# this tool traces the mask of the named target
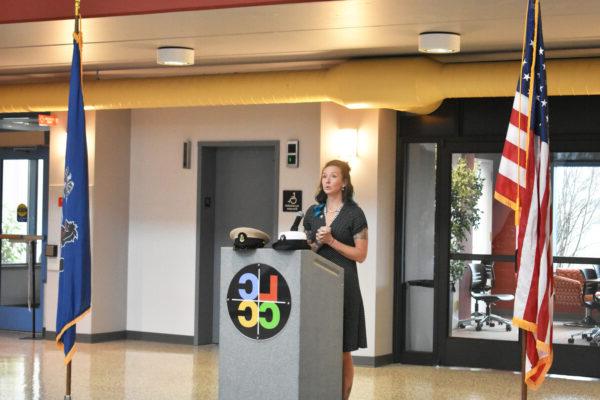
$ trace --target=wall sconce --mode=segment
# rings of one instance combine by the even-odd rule
[[[339,159],[343,161],[350,162],[358,157],[358,129],[339,129],[336,133],[332,144],[334,148],[333,149],[333,154]]]

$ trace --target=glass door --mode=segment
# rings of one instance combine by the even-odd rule
[[[437,341],[435,333],[437,328],[436,317],[439,310],[436,306],[434,280],[436,272],[436,248],[435,239],[437,212],[437,195],[438,143],[406,143],[404,148],[405,160],[402,170],[402,212],[397,219],[400,229],[397,241],[400,245],[402,263],[399,269],[397,299],[396,329],[395,342],[397,361],[405,363],[434,364],[437,358]]]
[[[460,146],[450,145],[444,155],[448,170],[447,184],[443,195],[448,199],[444,214],[445,232],[444,238],[446,261],[447,308],[446,327],[444,333],[446,364],[506,369],[519,369],[519,358],[518,329],[512,326],[513,303],[516,286],[515,253],[515,217],[513,211],[494,199],[495,182],[501,155],[501,148],[493,144],[470,145],[465,148],[464,144]]]
[[[46,235],[47,173],[47,148],[40,149],[0,149],[0,195],[1,199],[0,208],[1,228],[3,234],[19,234]],[[41,255],[45,240],[36,242],[35,262],[33,270],[28,269],[30,253],[25,243],[16,243],[3,239],[1,243],[0,278],[0,329],[31,331],[33,324],[33,314],[35,311],[35,331],[42,331],[42,316],[43,284],[45,281],[45,258]]]

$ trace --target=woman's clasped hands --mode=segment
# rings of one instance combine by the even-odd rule
[[[331,227],[326,226],[322,226],[317,230],[316,235],[316,239],[319,243],[324,244],[328,244],[328,245],[332,243],[334,239],[331,233]]]

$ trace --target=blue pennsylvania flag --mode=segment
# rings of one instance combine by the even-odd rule
[[[59,286],[56,329],[57,334],[56,339],[58,346],[63,348],[65,356],[65,364],[69,363],[75,351],[76,323],[91,310],[91,266],[90,243],[88,173],[87,151],[81,68],[81,51],[82,43],[80,34],[75,34],[74,39],[69,98],[64,180],[61,233],[61,270],[59,274]]]

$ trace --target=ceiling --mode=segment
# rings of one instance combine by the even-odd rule
[[[417,34],[427,31],[447,31],[461,33],[461,54],[435,57],[442,62],[458,62],[512,60],[519,59],[526,0],[346,0],[272,5],[248,7],[92,18],[83,19],[84,50],[83,55],[85,73],[100,79],[121,78],[323,68],[352,58],[417,55]],[[0,84],[66,79],[71,59],[73,20],[48,21],[0,24]],[[600,57],[600,0],[542,0],[544,35],[548,58]],[[192,47],[196,50],[196,67],[160,67],[156,65],[156,47],[168,45]]]

